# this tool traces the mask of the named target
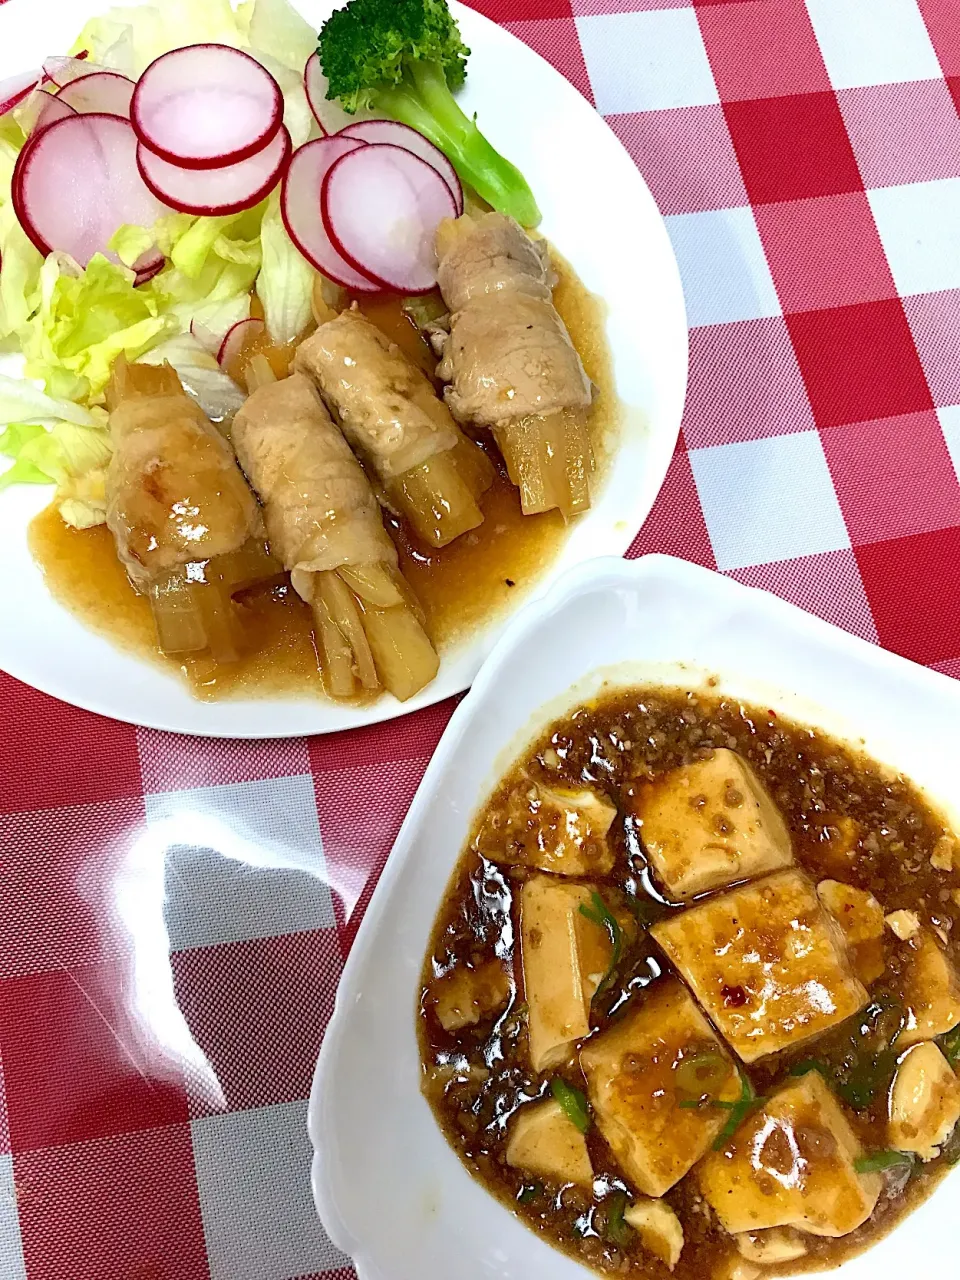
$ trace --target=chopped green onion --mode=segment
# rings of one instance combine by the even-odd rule
[[[616,1191],[604,1202],[607,1209],[605,1232],[606,1237],[618,1245],[624,1246],[630,1243],[633,1235],[632,1228],[624,1221],[624,1214],[627,1204],[627,1195],[621,1191]]]
[[[792,1065],[789,1070],[790,1075],[796,1077],[800,1077],[815,1071],[825,1078],[829,1076],[829,1072],[827,1066],[823,1063],[815,1059],[804,1059]]]
[[[719,1086],[728,1077],[730,1068],[725,1058],[715,1049],[705,1049],[679,1063],[676,1070],[676,1085],[679,1091],[688,1096],[699,1098],[710,1091],[712,1086]]]
[[[720,1150],[735,1133],[743,1122],[763,1101],[756,1093],[749,1079],[744,1072],[740,1070],[741,1092],[740,1099],[734,1103],[715,1100],[713,1105],[730,1110],[730,1116],[713,1145],[714,1150]]]
[[[556,1077],[550,1081],[551,1092],[560,1105],[569,1120],[581,1133],[585,1133],[589,1130],[591,1121],[586,1097],[580,1090],[571,1086],[560,1077]]]
[[[854,1163],[855,1170],[859,1173],[867,1173],[880,1171],[895,1167],[906,1166],[913,1166],[916,1157],[908,1153],[892,1150],[884,1150],[857,1159]]]
[[[606,989],[620,962],[623,946],[623,933],[618,921],[598,892],[593,891],[591,895],[591,907],[581,903],[578,910],[586,918],[607,932],[612,946],[612,957],[606,973],[598,988],[598,993]]]
[[[954,1066],[960,1065],[960,1025],[949,1032],[940,1039],[940,1044],[944,1054],[950,1063]]]
[[[542,1193],[543,1189],[542,1184],[536,1183],[523,1186],[517,1196],[517,1201],[522,1204],[528,1204],[532,1202]]]

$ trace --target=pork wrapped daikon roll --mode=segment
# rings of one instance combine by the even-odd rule
[[[491,428],[506,462],[510,478],[520,489],[523,510],[526,515],[558,507],[566,518],[590,505],[589,480],[594,465],[586,420],[594,389],[553,301],[554,278],[546,245],[533,241],[515,221],[496,212],[445,220],[437,231],[438,283],[451,316],[438,374],[448,384],[444,395],[455,419]]]
[[[242,625],[232,597],[236,591],[279,573],[281,567],[267,554],[261,513],[227,440],[186,393],[172,367],[130,364],[121,356],[114,367],[106,393],[114,451],[106,477],[107,519],[119,557],[135,590],[148,597],[157,627],[160,648],[172,657],[209,655],[221,663],[238,659],[242,648]]]
[[[329,317],[299,348],[294,367],[312,377],[346,438],[378,482],[384,504],[405,516],[422,539],[439,548],[483,522],[478,500],[493,480],[493,467],[478,446],[465,437],[425,375],[386,336],[355,308]]]
[[[369,481],[307,376],[295,372],[288,379],[260,384],[234,419],[233,440],[240,463],[263,503],[270,547],[290,573],[294,589],[313,610],[326,685],[332,696],[344,697],[384,687],[400,700],[408,699],[435,676],[439,660],[419,618],[416,603],[397,568],[397,552],[381,521],[379,507]]]

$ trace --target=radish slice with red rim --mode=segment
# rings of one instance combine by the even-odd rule
[[[140,143],[137,152],[137,163],[144,182],[156,197],[181,212],[211,216],[229,214],[250,208],[266,196],[278,182],[289,161],[292,149],[289,133],[284,126],[270,143],[259,153],[235,164],[214,169],[195,170],[172,165]]]
[[[0,115],[6,114],[27,98],[43,81],[43,72],[39,69],[15,75],[0,82]]]
[[[148,282],[156,276],[162,270],[166,263],[166,259],[158,249],[154,248],[147,251],[138,259],[133,268],[135,274],[134,287],[139,286]]]
[[[55,56],[46,59],[43,64],[43,71],[46,78],[61,88],[76,79],[95,73],[109,70],[108,67],[89,61],[87,50],[75,56]]]
[[[358,116],[348,114],[336,101],[327,98],[328,82],[322,70],[318,55],[314,53],[307,61],[304,72],[304,83],[307,100],[315,119],[324,135],[332,135],[341,131],[350,124],[357,122]],[[361,113],[360,119],[365,118],[365,113]]]
[[[119,261],[108,245],[113,234],[124,224],[150,227],[169,210],[155,199],[140,177],[136,163],[137,140],[128,120],[105,114],[77,114],[55,122],[31,138],[18,157],[12,180],[13,207],[27,236],[44,255],[56,249],[68,253],[84,268],[95,253],[102,253],[112,261]],[[135,265],[141,276],[157,262],[158,251],[150,250]]]
[[[323,182],[331,167],[346,155],[363,149],[367,146],[362,140],[335,135],[314,140],[299,148],[294,154],[284,178],[281,199],[281,212],[289,236],[306,259],[329,279],[346,288],[362,292],[377,292],[382,286],[379,282],[350,265],[332,244],[325,228],[321,209]]]
[[[74,80],[61,89],[56,98],[81,114],[102,113],[130,118],[130,104],[136,86],[132,80],[115,72],[95,72]]]
[[[398,146],[418,156],[437,171],[444,180],[452,193],[456,205],[457,217],[463,213],[464,201],[462,185],[453,165],[437,147],[415,129],[399,122],[387,120],[366,120],[352,123],[341,130],[341,135],[360,138],[369,143],[383,143]]]
[[[141,142],[155,154],[180,168],[203,169],[233,165],[263,150],[279,132],[283,115],[283,98],[275,78],[257,61],[247,53],[225,45],[203,44],[176,49],[157,58],[139,78],[131,105],[131,120]]]
[[[324,180],[321,203],[324,225],[334,247],[354,267],[382,283],[382,287],[406,294],[426,293],[436,285],[437,260],[434,235],[441,220],[457,216],[454,196],[436,169],[406,149],[377,142],[341,157],[330,169]]]
[[[34,137],[43,129],[59,120],[74,116],[78,113],[70,106],[60,101],[59,97],[44,93],[38,96],[47,100],[40,105],[33,127],[30,132],[30,138]]]
[[[221,366],[225,368],[240,354],[245,344],[265,329],[265,324],[263,320],[255,317],[250,317],[236,323],[229,329],[220,345],[216,358]]]

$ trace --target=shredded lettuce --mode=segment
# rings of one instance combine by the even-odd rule
[[[14,483],[56,484],[56,498],[62,519],[75,527],[86,528],[104,522],[106,509],[105,494],[105,478],[112,451],[109,433],[104,425],[97,424],[85,426],[60,421],[49,429],[37,423],[12,423],[0,435],[0,453],[15,460],[14,465],[0,476],[0,490]]]
[[[245,397],[243,392],[223,370],[215,359],[196,338],[189,334],[182,334],[154,348],[141,358],[141,363],[160,364],[167,362],[175,369],[185,390],[200,406],[211,421],[220,422],[233,416],[243,404]]]
[[[126,59],[124,66],[115,68],[136,79],[157,56],[188,44],[218,43],[241,47],[247,42],[244,28],[227,0],[163,0],[162,5],[112,9],[88,22],[70,50],[73,55],[87,48],[91,61],[102,63],[111,51],[114,61],[109,65],[116,65],[118,50],[123,51]]]
[[[274,195],[270,199],[261,227],[262,265],[257,281],[257,294],[263,306],[267,332],[272,342],[282,345],[294,340],[303,330],[311,318],[311,294],[316,275],[289,238],[280,213],[278,197]]]
[[[53,422],[62,420],[79,425],[94,425],[97,420],[90,410],[68,399],[62,399],[49,396],[29,381],[0,374],[0,425],[36,420]]]
[[[177,330],[177,319],[161,313],[155,296],[149,290],[133,288],[134,273],[96,254],[82,273],[66,255],[50,255],[41,269],[41,306],[20,332],[26,362],[26,375],[43,380],[49,393],[67,394],[70,399],[95,400],[101,397],[116,358],[122,353],[132,360]]]

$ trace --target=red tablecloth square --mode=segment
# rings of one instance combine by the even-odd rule
[[[712,569],[717,567],[692,472],[688,453],[682,449],[674,455],[663,486],[651,513],[627,554],[632,557],[654,551],[667,554],[679,554],[682,549],[684,557]]]
[[[24,1253],[29,1280],[209,1280],[189,1125],[181,1124],[116,1137],[107,1141],[87,1142],[17,1155],[14,1166]]]
[[[744,0],[736,5],[698,5],[698,19],[720,97],[725,103],[742,99],[766,98],[774,94],[830,92],[831,86],[803,0]]]
[[[867,544],[856,549],[857,560],[868,595],[880,642],[884,647],[921,663],[933,663],[960,657],[960,528],[954,527],[890,541]]]
[[[849,547],[798,558],[731,570],[729,575],[745,585],[769,591],[807,611],[875,643],[877,638],[869,603],[854,552]]]
[[[896,297],[897,292],[865,192],[853,192],[756,206],[754,214],[776,288],[785,312],[821,309]],[[806,243],[817,243],[816,256],[798,253],[797,246]]]
[[[0,1050],[5,1081],[11,1149],[16,1153],[160,1127],[188,1119],[187,1100],[179,1070],[135,1023],[127,1004],[131,985],[128,961],[121,960],[49,971],[0,981]]]
[[[788,314],[787,322],[818,427],[827,427],[843,423],[915,412],[934,407],[900,299],[891,299],[819,311]]]
[[[594,103],[593,94],[574,19],[555,17],[546,21],[536,20],[505,22],[504,26],[552,65],[572,83],[590,103]]]
[[[570,17],[574,14],[570,0],[466,0],[470,7],[501,23],[513,21]]]
[[[749,197],[753,204],[842,193],[862,189],[862,182],[835,95],[831,92],[825,92],[725,103],[724,110]]]
[[[956,0],[917,0],[918,6],[925,23],[942,69],[947,77],[956,75],[960,76],[960,28]]]
[[[137,795],[141,788],[135,728],[76,709],[40,693],[0,672],[0,759],[9,763],[0,770],[0,814]]]
[[[0,876],[0,973],[2,977],[71,967],[127,954],[129,942],[115,914],[115,880],[132,847],[144,830],[144,801],[139,797],[65,808],[35,810],[16,818],[0,816],[0,846],[5,854]]]
[[[960,487],[935,411],[930,411],[835,427],[821,432],[821,438],[847,528],[854,544],[891,539],[960,524]],[[910,450],[903,450],[902,440],[910,438]],[[888,499],[892,492],[898,497],[895,503]]]

